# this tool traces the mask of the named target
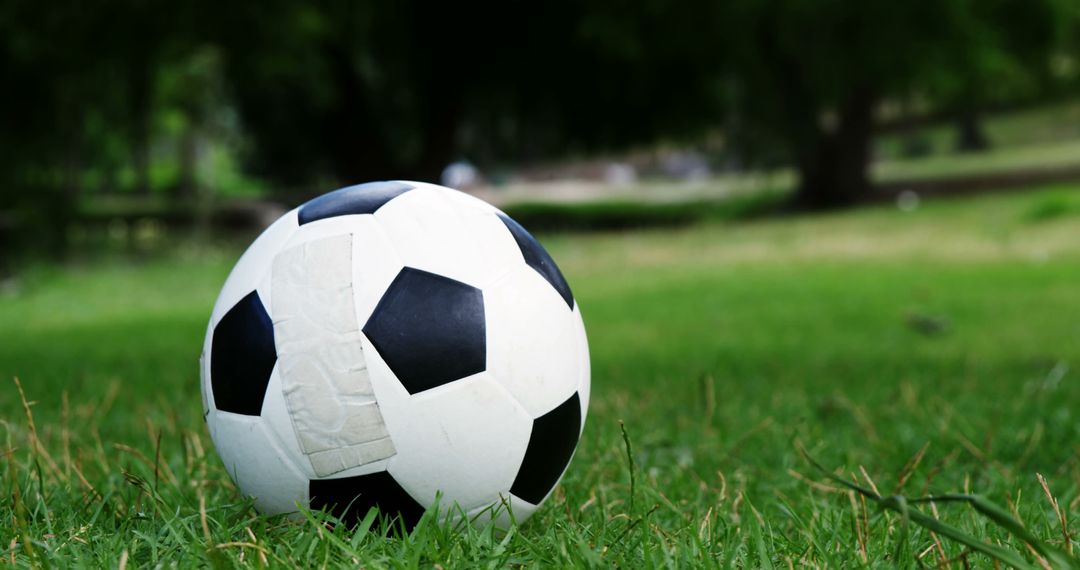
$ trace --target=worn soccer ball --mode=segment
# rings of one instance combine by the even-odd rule
[[[347,187],[311,200],[277,220],[245,252],[229,276],[214,307],[204,345],[201,370],[204,413],[215,447],[234,482],[263,514],[325,509],[349,523],[364,517],[372,507],[410,528],[429,507],[479,520],[492,515],[501,526],[528,518],[552,491],[570,462],[584,424],[590,389],[589,357],[583,321],[570,289],[551,257],[523,227],[491,205],[462,193],[432,184],[392,181]]]

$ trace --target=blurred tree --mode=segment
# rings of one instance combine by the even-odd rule
[[[390,3],[363,3],[329,0],[297,5],[281,1],[226,7],[218,35],[225,48],[228,72],[246,125],[257,141],[254,164],[260,172],[288,185],[333,179],[341,182],[401,176],[435,179],[446,163],[464,153],[483,164],[538,159],[697,136],[720,123],[743,155],[790,160],[799,172],[798,205],[811,209],[850,205],[870,191],[868,170],[876,111],[882,102],[916,98],[959,118],[965,147],[986,144],[977,119],[985,106],[1044,91],[1052,52],[1060,48],[1066,24],[1077,16],[1070,0],[914,0],[910,2],[830,0],[744,0],[722,4],[703,0],[581,3],[559,0],[529,7],[527,15],[514,3],[427,4],[412,0]]]
[[[724,36],[730,39],[727,48],[738,81],[742,84],[740,106],[746,116],[744,136],[774,138],[785,147],[799,174],[797,205],[813,209],[851,205],[870,190],[868,169],[876,110],[883,101],[922,96],[933,106],[954,106],[974,115],[986,99],[1009,96],[1008,91],[1037,83],[1033,78],[1045,77],[1054,50],[1060,48],[1066,24],[1077,15],[1071,0],[864,0],[860,1],[744,0],[729,4]]]
[[[35,1],[9,0],[0,4],[0,102],[6,110],[0,120],[0,228],[18,226],[25,242],[61,252],[84,193],[173,189],[172,197],[181,205],[197,194],[199,157],[208,139],[235,135],[241,127],[252,141],[249,166],[279,189],[400,177],[435,179],[447,163],[464,155],[485,166],[696,139],[721,126],[738,156],[793,163],[799,172],[798,203],[807,208],[841,207],[869,191],[867,168],[877,111],[883,102],[922,102],[917,106],[964,119],[967,146],[982,144],[977,118],[986,108],[1052,91],[1066,75],[1075,86],[1077,10],[1075,0],[732,0],[551,1],[529,4],[491,0],[468,3],[368,2],[347,0],[154,3],[143,0]],[[153,161],[166,154],[176,176],[151,176]],[[235,104],[241,120],[224,119]]]
[[[0,116],[0,210],[4,210],[18,229],[16,240],[34,244],[39,249],[55,253],[61,252],[66,242],[66,231],[83,186],[82,172],[85,165],[104,161],[100,154],[107,146],[93,144],[102,133],[85,127],[110,121],[120,107],[110,83],[118,77],[118,68],[111,62],[100,58],[90,46],[101,40],[93,29],[97,14],[92,8],[73,5],[70,10],[52,10],[30,1],[14,0],[0,4],[0,80],[5,87],[0,92],[0,103],[7,111]]]
[[[144,194],[150,191],[150,150],[159,74],[200,44],[201,26],[193,16],[194,5],[127,0],[67,1],[44,3],[27,0],[10,0],[0,4],[0,102],[7,111],[0,116],[0,215],[15,229],[14,245],[45,253],[62,254],[68,242],[68,230],[86,190],[116,191],[121,172],[128,168],[135,173],[132,188]]]
[[[200,162],[207,159],[211,139],[226,141],[236,135],[228,123],[231,111],[225,91],[221,53],[213,44],[192,45],[176,56],[173,63],[159,70],[157,85],[160,113],[175,141],[178,176],[176,181],[167,188],[176,202],[190,204],[190,200],[196,197],[200,189],[199,170]]]
[[[653,142],[659,137],[703,131],[717,103],[713,74],[718,43],[710,30],[714,20],[698,12],[656,0],[628,5],[612,1],[584,5],[566,0],[556,0],[527,6],[491,0],[465,4],[420,2],[364,3],[329,0],[301,5],[278,1],[227,7],[218,35],[225,49],[228,72],[245,124],[257,141],[254,164],[260,172],[288,185],[330,179],[342,182],[403,176],[433,180],[452,159],[465,153],[487,163],[503,160],[528,160]],[[712,3],[696,2],[696,8],[708,8]]]
[[[960,151],[975,151],[987,149],[991,142],[983,130],[981,122],[982,116],[993,108],[1041,99],[1054,94],[1057,80],[1052,67],[1053,58],[1063,52],[1070,27],[1075,26],[1077,8],[1074,3],[1057,0],[1019,3],[1006,0],[972,2],[966,8],[974,13],[958,21],[963,26],[954,31],[960,39],[947,54],[951,73],[938,75],[924,86],[956,117],[956,148]]]
[[[347,181],[431,173],[452,150],[453,130],[461,112],[463,88],[479,71],[469,64],[477,54],[479,38],[473,34],[457,35],[462,24],[471,32],[477,27],[453,5],[437,5],[434,12],[424,12],[408,3],[325,2],[308,4],[274,1],[233,5],[223,11],[217,35],[225,50],[227,70],[245,125],[255,139],[257,152],[251,160],[257,172],[290,186],[330,179]]]

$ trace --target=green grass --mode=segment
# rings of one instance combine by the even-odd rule
[[[259,516],[236,491],[213,452],[199,412],[197,360],[210,306],[237,252],[194,251],[139,265],[113,262],[76,268],[39,268],[0,290],[0,456],[4,457],[0,557],[24,566],[206,565],[385,566],[465,566],[884,567],[948,564],[990,567],[990,559],[878,508],[811,468],[798,452],[801,447],[842,478],[889,494],[978,493],[1014,513],[1039,540],[1066,550],[1061,526],[1036,477],[1040,473],[1066,514],[1080,502],[1080,224],[1073,208],[1076,188],[1058,187],[1012,195],[927,203],[912,213],[884,207],[824,216],[703,224],[677,229],[543,236],[564,270],[584,311],[593,357],[593,401],[583,439],[563,484],[537,515],[505,536],[488,528],[449,529],[428,519],[408,538],[327,527],[316,515],[300,523]],[[974,510],[945,503],[910,506],[1034,562],[1021,541]],[[19,376],[37,427],[35,437],[11,376]]]

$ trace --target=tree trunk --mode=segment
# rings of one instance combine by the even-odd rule
[[[975,152],[987,150],[990,146],[989,141],[983,129],[979,114],[973,106],[969,106],[960,112],[956,125],[957,129],[956,150],[959,152]]]
[[[794,204],[801,209],[816,210],[839,208],[852,205],[865,197],[872,190],[869,175],[870,149],[875,99],[868,89],[859,89],[854,92],[839,110],[837,118],[832,128],[818,127],[804,140],[797,152],[797,161],[799,180]]]
[[[415,110],[421,132],[421,140],[416,153],[405,156],[390,146],[393,139],[386,134],[395,127],[382,117],[368,93],[372,87],[365,84],[354,63],[348,47],[334,42],[323,45],[323,52],[329,63],[335,89],[341,102],[329,116],[328,135],[332,142],[331,167],[340,184],[351,184],[382,179],[403,178],[438,182],[442,171],[453,157],[462,111],[462,92],[453,75],[439,76],[448,71],[437,67],[429,71],[436,79],[430,81],[419,107]]]
[[[327,133],[330,140],[330,167],[339,184],[348,185],[377,180],[399,177],[391,154],[386,147],[386,137],[377,118],[367,88],[359,74],[347,47],[334,42],[323,45],[323,52],[329,64],[339,102],[327,117]]]
[[[152,88],[151,83],[151,63],[145,53],[134,54],[130,61],[128,84],[132,110],[132,155],[135,173],[135,192],[141,195],[150,195],[150,132]]]
[[[70,252],[69,232],[78,212],[78,204],[82,196],[82,143],[78,135],[72,135],[70,140],[64,151],[63,160],[63,173],[60,190],[57,194],[57,199],[50,212],[51,218],[49,242],[50,254],[59,259],[67,258]]]
[[[179,141],[178,156],[180,174],[175,196],[178,203],[182,204],[189,203],[197,194],[198,142],[198,135],[194,126],[187,125]]]
[[[441,183],[441,174],[453,157],[456,146],[460,115],[459,97],[456,90],[429,102],[430,106],[426,111],[424,142],[423,148],[416,165],[411,168],[413,172],[410,177],[423,181]]]

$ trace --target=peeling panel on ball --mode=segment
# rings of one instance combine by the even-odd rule
[[[424,508],[404,490],[390,474],[384,471],[365,475],[335,479],[310,480],[309,484],[310,508],[314,510],[325,510],[333,514],[350,526],[355,524],[364,518],[370,509],[377,508],[383,517],[398,517],[408,530],[414,528],[424,513]]]
[[[298,213],[298,221],[300,225],[332,217],[359,214],[372,214],[388,202],[413,188],[410,184],[393,181],[375,182],[345,187],[312,199],[300,207]]]
[[[284,398],[302,451],[307,457],[315,474],[322,477],[391,457],[395,452],[371,385],[354,306],[352,282],[352,234],[344,234],[306,242],[283,251],[275,258],[272,271],[274,325],[278,340],[279,371]]]
[[[229,310],[218,323],[213,332],[210,367],[211,384],[215,409],[243,415],[259,415],[266,387],[276,360],[274,330],[273,325],[257,293],[252,291]]]
[[[516,241],[527,264],[543,277],[559,294],[571,309],[574,305],[574,300],[569,286],[557,265],[547,252],[527,230],[511,218],[505,214],[499,212],[499,217]]]
[[[581,424],[581,405],[579,397],[577,393],[554,409],[534,421],[526,453],[511,490],[512,494],[537,506],[554,487],[570,462],[580,436]]]
[[[275,368],[271,375],[260,417],[268,432],[273,436],[276,443],[285,451],[285,455],[291,463],[304,474],[305,478],[311,478],[315,477],[314,473],[309,462],[301,449],[285,400],[282,388],[282,383],[279,366]]]

